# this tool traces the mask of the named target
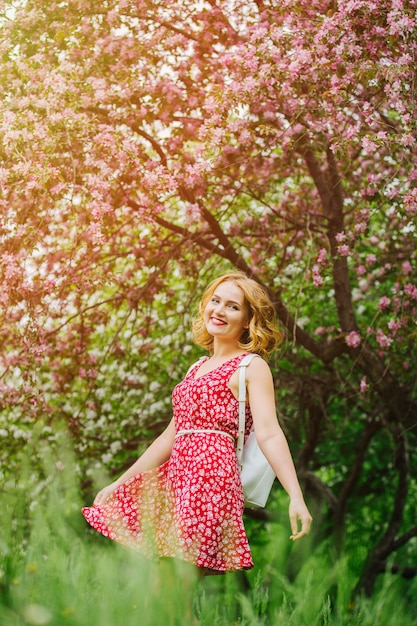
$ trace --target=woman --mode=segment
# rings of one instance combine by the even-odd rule
[[[212,282],[203,295],[193,329],[196,343],[208,349],[210,356],[205,357],[191,367],[185,378],[173,391],[173,418],[165,430],[124,474],[97,494],[93,507],[84,508],[83,513],[89,523],[101,533],[136,549],[150,557],[177,557],[198,567],[201,573],[218,573],[253,568],[253,563],[242,519],[244,501],[236,459],[235,444],[238,428],[238,364],[247,353],[256,353],[260,358],[253,358],[246,372],[248,405],[246,420],[246,433],[253,426],[260,446],[290,498],[289,512],[293,541],[308,534],[312,520],[304,501],[286,439],[277,421],[273,381],[269,367],[263,358],[278,345],[281,337],[274,324],[274,309],[265,291],[259,284],[240,273],[229,273]]]

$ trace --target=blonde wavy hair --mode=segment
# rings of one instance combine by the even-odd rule
[[[220,284],[227,281],[231,281],[241,289],[244,295],[244,300],[248,310],[249,326],[243,333],[238,346],[248,352],[256,353],[265,358],[282,342],[282,335],[276,326],[275,309],[266,291],[259,283],[240,272],[232,272],[221,276],[210,283],[206,289],[199,304],[199,312],[193,323],[194,342],[212,352],[213,346],[213,337],[208,333],[204,321],[204,311],[209,301]]]

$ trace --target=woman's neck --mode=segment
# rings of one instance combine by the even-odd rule
[[[222,361],[227,360],[245,353],[239,346],[235,344],[231,345],[215,342],[213,346],[213,350],[210,358],[214,361]]]

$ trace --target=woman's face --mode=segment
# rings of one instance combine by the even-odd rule
[[[233,341],[238,342],[248,325],[249,320],[248,313],[248,307],[242,289],[232,281],[224,281],[217,286],[206,306],[204,310],[204,321],[206,326],[207,332],[215,338],[225,341]]]

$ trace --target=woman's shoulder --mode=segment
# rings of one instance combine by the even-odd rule
[[[249,363],[247,367],[248,376],[250,379],[251,373],[255,376],[267,375],[268,373],[270,376],[271,372],[270,367],[266,360],[261,356],[254,353],[250,355],[257,358],[251,358]]]
[[[193,362],[189,367],[186,373],[186,376],[188,376],[193,370],[201,365],[204,361],[208,360],[209,357],[206,355],[202,356],[198,359],[199,360]]]
[[[253,358],[247,369],[246,376],[246,380],[249,396],[253,398],[266,393],[273,393],[274,388],[274,384],[272,372],[268,363],[265,359],[259,356],[259,358]]]

